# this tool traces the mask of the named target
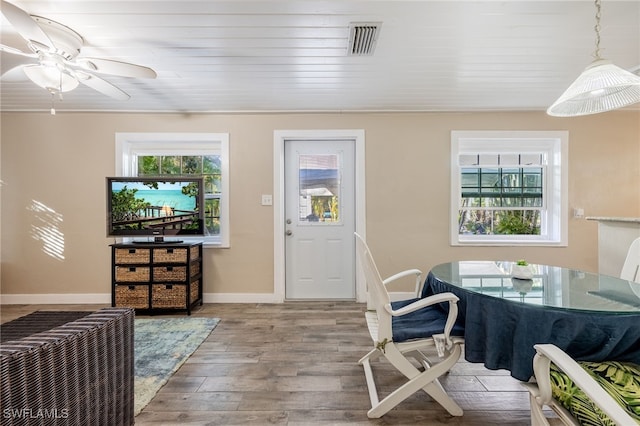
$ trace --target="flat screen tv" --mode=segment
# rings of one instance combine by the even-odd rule
[[[202,178],[190,176],[163,176],[161,177],[107,177],[107,235],[114,237],[153,237],[153,242],[164,242],[164,236],[205,236],[204,211],[204,186]],[[152,242],[142,240],[133,242]]]

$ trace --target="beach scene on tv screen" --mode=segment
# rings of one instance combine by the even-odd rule
[[[194,182],[121,182],[114,181],[111,185],[111,211],[112,233],[119,234],[141,232],[168,234],[176,234],[188,232],[194,232],[199,230],[198,196],[198,185]]]

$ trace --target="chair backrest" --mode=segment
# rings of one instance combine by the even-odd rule
[[[632,243],[629,248],[626,259],[623,265],[622,272],[621,270],[620,278],[630,281],[640,283],[640,238],[636,238]]]
[[[364,273],[364,277],[367,283],[367,287],[371,296],[378,320],[375,330],[369,329],[371,333],[377,334],[376,341],[381,342],[385,340],[393,341],[393,320],[391,316],[391,299],[383,282],[375,262],[367,244],[359,234],[355,233],[356,239],[356,253],[360,266]]]
[[[390,298],[368,246],[362,237],[358,234],[354,232],[356,239],[356,250],[358,261],[364,272],[367,286],[373,297],[375,308],[382,307],[390,302]]]

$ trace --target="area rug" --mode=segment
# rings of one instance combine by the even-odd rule
[[[138,415],[168,380],[192,354],[210,334],[219,322],[219,318],[207,318],[186,317],[182,318],[135,318],[134,346],[135,374],[134,384],[135,400],[134,415]]]

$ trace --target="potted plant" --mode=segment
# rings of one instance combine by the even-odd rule
[[[533,271],[527,261],[523,259],[519,259],[516,263],[512,265],[511,273],[514,278],[527,280],[533,278]]]

